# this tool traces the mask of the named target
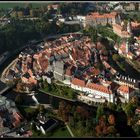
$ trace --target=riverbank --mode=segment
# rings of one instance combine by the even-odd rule
[[[4,70],[1,75],[0,80],[5,83],[6,83],[6,78],[8,70],[15,64],[18,58],[17,58],[11,62]]]

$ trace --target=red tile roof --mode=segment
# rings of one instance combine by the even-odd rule
[[[28,130],[26,133],[29,135],[27,136],[32,136],[33,135],[32,131]]]
[[[120,36],[130,36],[130,35],[127,31],[123,30],[122,26],[117,24],[113,24],[113,31]]]
[[[78,78],[73,78],[71,83],[75,85],[82,86],[80,87],[85,87],[86,84],[84,80],[76,79]]]
[[[109,94],[113,94],[111,93],[113,92],[106,87],[105,86],[92,83],[89,83],[85,86],[88,88],[102,92]]]
[[[115,18],[117,14],[118,13],[114,12],[107,14],[100,14],[97,12],[93,12],[95,13],[90,13],[90,15],[88,15],[87,14],[86,19],[90,19],[103,18]]]
[[[13,115],[15,119],[13,123],[11,123],[15,126],[14,127],[18,126],[21,122],[20,118],[21,120],[22,118],[23,117],[19,115],[18,112],[15,112]]]
[[[125,53],[126,51],[126,45],[123,43],[119,49],[123,52],[121,53]]]
[[[29,69],[28,72],[30,76],[33,76],[33,73],[31,69]]]
[[[43,71],[47,69],[48,65],[48,60],[45,58],[40,58],[39,61],[41,67]]]
[[[112,67],[105,61],[103,61],[104,66],[109,69],[110,68]]]
[[[93,69],[93,75],[95,76],[100,74],[100,70],[98,69]]]
[[[53,5],[48,5],[48,8],[53,7],[51,8],[57,9],[59,5],[57,4]]]
[[[121,85],[117,90],[122,92],[125,93],[129,94],[130,93],[134,91],[134,89],[130,88],[130,87],[125,85]]]
[[[25,77],[20,78],[23,80],[21,81],[28,82],[28,79]]]
[[[28,79],[29,83],[33,84],[37,84],[37,80],[33,79],[35,78],[29,77],[29,81]]]
[[[132,52],[129,51],[127,55],[132,56],[134,56]]]
[[[72,76],[72,70],[73,66],[71,66],[67,68],[66,71],[65,75]]]
[[[140,27],[140,23],[136,22],[131,22],[131,24],[132,28],[136,28]]]

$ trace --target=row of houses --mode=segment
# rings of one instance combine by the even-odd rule
[[[131,97],[135,95],[135,90],[127,85],[119,85],[114,82],[105,81],[104,84],[96,83],[87,82],[87,84],[84,80],[76,79],[78,78],[73,78],[71,82],[70,87],[76,90],[78,90],[87,94],[88,94],[92,95],[91,99],[94,98],[92,99],[96,98],[97,95],[98,97],[98,98],[107,100],[109,102],[115,103],[115,102],[117,98],[118,96],[118,98],[122,98],[122,102],[128,102]]]
[[[97,13],[99,12],[93,12],[95,13],[90,13],[90,14],[86,16],[85,21],[86,19],[86,24],[94,25],[103,24],[101,25],[112,24],[118,22],[120,19],[119,14],[115,12],[108,13],[102,14]]]

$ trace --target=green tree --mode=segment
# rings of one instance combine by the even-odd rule
[[[31,3],[29,3],[24,7],[27,8],[32,9],[33,7]]]
[[[108,102],[107,107],[112,110],[115,110],[116,109],[116,105],[110,102]]]
[[[21,94],[18,94],[15,99],[15,103],[18,104],[22,104],[23,102],[23,96],[22,98]]]
[[[104,109],[102,105],[98,105],[97,111],[96,114],[96,119],[99,120],[99,119],[104,113]]]
[[[83,135],[83,124],[82,126],[83,121],[78,121],[77,124],[77,134],[80,135],[78,136]]]
[[[113,54],[113,56],[112,57],[114,61],[120,61],[121,58],[120,57],[118,54]]]
[[[19,7],[17,6],[16,5],[13,9],[13,11],[19,11]]]
[[[48,15],[46,14],[44,14],[41,18],[42,21],[47,22],[48,22]]]
[[[130,117],[134,115],[135,108],[134,107],[132,103],[130,101],[128,104],[127,103],[124,109],[124,110],[128,117],[129,115]]]
[[[102,70],[103,70],[103,66],[102,62],[98,62],[100,63],[96,63],[95,66],[97,69]]]
[[[36,131],[37,129],[35,123],[33,122],[31,126],[31,130]]]
[[[73,105],[71,109],[71,113],[74,114],[74,113],[76,109],[77,108]]]
[[[116,42],[119,47],[122,41],[122,39],[118,36],[117,35]]]
[[[124,72],[125,70],[125,62],[123,62],[119,64],[119,66]]]
[[[48,84],[48,90],[49,92],[53,90],[52,85],[50,84]]]
[[[44,105],[39,104],[37,108],[40,113],[45,113],[46,110],[45,109]]]
[[[123,111],[122,110],[122,106],[120,102],[120,100],[118,101],[119,103],[117,105],[117,109],[115,109],[119,112]]]
[[[139,102],[138,96],[133,96],[130,100],[130,102],[134,105],[132,106],[137,107]]]
[[[89,132],[92,128],[93,127],[92,124],[92,120],[91,119],[87,119],[86,122],[86,132]]]
[[[59,6],[57,10],[57,15],[60,15],[62,12],[60,6]]]
[[[136,125],[134,126],[133,127],[134,131],[136,132],[137,136],[140,136],[140,125]]]
[[[90,27],[88,30],[91,37],[92,41],[96,43],[97,41],[97,37],[98,37],[97,33],[97,29],[95,28]]]

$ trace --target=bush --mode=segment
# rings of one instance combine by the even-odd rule
[[[21,94],[18,94],[15,99],[15,103],[18,104],[20,104],[20,106],[23,102],[23,98]]]
[[[112,58],[113,58],[114,61],[120,61],[121,59],[121,57],[117,54],[113,54]]]

